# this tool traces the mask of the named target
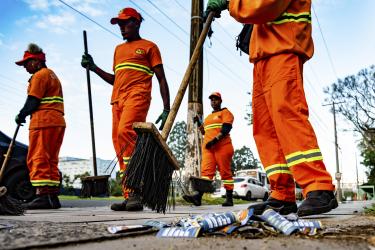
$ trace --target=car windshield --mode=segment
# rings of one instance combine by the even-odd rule
[[[243,178],[234,178],[234,183],[242,182],[246,179]]]

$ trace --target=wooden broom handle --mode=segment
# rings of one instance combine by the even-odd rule
[[[206,37],[212,22],[215,13],[211,11],[208,16],[202,31],[200,35],[192,55],[189,64],[185,73],[178,91],[167,119],[161,134],[164,140],[166,141],[171,130],[172,126],[174,122],[179,108],[187,88],[192,73],[199,58]]]
[[[15,142],[19,129],[21,125],[19,124],[18,124],[12,139],[10,143],[6,154],[3,162],[2,165],[0,172],[0,182],[2,181],[5,170],[11,157],[12,152]]]

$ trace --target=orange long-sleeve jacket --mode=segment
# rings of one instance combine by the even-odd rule
[[[249,53],[251,62],[255,62],[273,55],[284,53],[294,53],[300,55],[305,61],[312,57],[314,51],[314,47],[311,35],[312,30],[311,23],[311,0],[230,0],[229,5],[229,11],[231,16],[241,23],[252,23],[254,25],[250,41],[250,49]]]

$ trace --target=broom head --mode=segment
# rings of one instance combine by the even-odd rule
[[[23,215],[24,213],[24,209],[22,206],[22,202],[14,198],[7,194],[7,190],[5,186],[1,186],[0,189],[0,215]]]
[[[125,174],[124,185],[133,191],[140,194],[144,205],[156,211],[165,213],[168,201],[168,196],[169,192],[173,192],[173,185],[171,185],[173,171],[179,169],[177,161],[163,138],[153,123],[134,123],[133,128],[138,135],[135,147],[129,163],[126,169]]]
[[[97,197],[105,197],[109,196],[109,184],[108,180],[110,176],[111,175],[104,175],[102,176],[92,176],[82,177],[81,179],[82,185],[81,190],[80,197],[84,198]]]

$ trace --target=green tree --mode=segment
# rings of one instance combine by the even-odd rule
[[[231,165],[233,173],[235,171],[247,169],[257,169],[261,166],[260,165],[259,161],[255,158],[250,148],[243,146],[242,148],[238,149],[235,150],[234,155],[232,159],[232,163]]]
[[[114,179],[111,178],[110,181],[110,192],[111,196],[122,196],[122,178],[120,177],[120,173],[118,170],[116,173],[116,178]]]
[[[356,74],[348,76],[343,79],[339,79],[329,87],[324,89],[324,92],[330,96],[326,100],[326,101],[338,103],[337,106],[337,112],[344,116],[351,124],[356,132],[360,134],[362,138],[359,147],[361,150],[361,154],[364,159],[362,163],[368,168],[367,174],[372,183],[375,183],[375,162],[374,158],[375,152],[375,65],[373,65],[368,68],[363,69]]]
[[[176,124],[173,128],[168,139],[168,145],[176,158],[181,168],[185,167],[184,166],[185,158],[187,143],[187,136],[186,131],[187,127],[186,122],[182,121],[176,123]]]
[[[246,106],[246,110],[245,119],[250,127],[253,123],[253,120],[252,105],[251,92],[247,92],[247,93],[249,96],[249,102]]]

